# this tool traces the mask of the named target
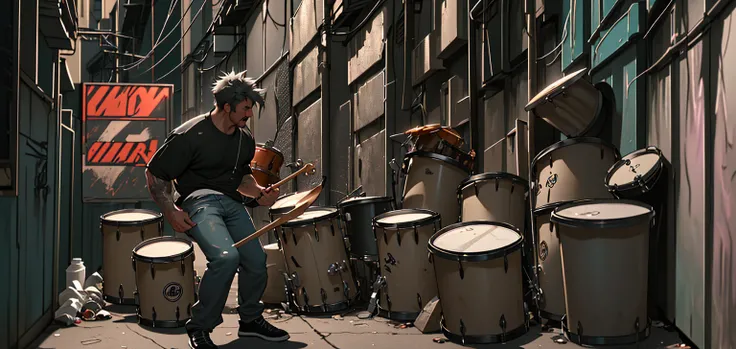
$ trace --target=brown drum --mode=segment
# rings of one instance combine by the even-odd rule
[[[647,338],[650,330],[650,321],[647,315],[647,280],[649,233],[654,216],[653,207],[637,201],[606,199],[577,201],[557,208],[552,213],[551,220],[558,229],[562,259],[566,307],[567,335],[571,341],[580,345],[627,345],[639,342]]]
[[[124,209],[107,213],[100,217],[100,229],[103,236],[103,262],[102,266],[103,278],[103,300],[116,304],[135,305],[134,291],[136,287],[134,270],[130,269],[130,260],[133,249],[144,240],[163,235],[163,215],[158,212],[140,209]]]
[[[556,225],[550,222],[550,217],[554,209],[565,203],[554,203],[540,207],[533,212],[534,226],[537,246],[535,250],[536,254],[537,275],[540,291],[538,302],[538,306],[541,317],[552,320],[561,321],[565,311],[565,300],[562,271],[561,257],[559,247],[559,238]]]
[[[532,176],[532,186],[531,197],[533,201],[532,207],[536,209],[546,204],[583,199],[604,198],[613,198],[603,183],[608,170],[620,157],[618,150],[613,145],[609,144],[598,138],[583,137],[563,140],[552,145],[543,150],[532,162],[531,170]]]
[[[436,233],[431,239],[428,245],[435,271],[442,314],[442,330],[446,337],[452,341],[463,344],[492,343],[506,342],[524,335],[529,330],[524,308],[522,274],[522,251],[523,237],[518,229],[505,223],[475,221],[452,224]]]
[[[525,231],[525,217],[528,208],[526,198],[528,190],[528,182],[522,178],[513,174],[497,172],[489,172],[471,176],[464,180],[458,187],[458,197],[461,208],[460,221],[487,221],[508,223],[522,231]]]
[[[277,183],[280,178],[280,169],[284,162],[284,157],[280,150],[274,147],[263,144],[257,144],[255,153],[250,165],[254,176],[259,185],[264,186]]]
[[[283,254],[277,243],[274,243],[263,246],[267,258],[266,263],[268,279],[265,291],[261,299],[264,304],[279,305],[283,302],[286,302],[286,295],[284,278],[283,274],[287,272]]]
[[[357,291],[350,266],[348,255],[343,240],[343,235],[338,224],[339,215],[337,209],[325,207],[310,207],[300,216],[282,225],[282,234],[280,240],[289,273],[288,287],[293,295],[293,304],[303,313],[331,313],[347,309],[355,299]]]
[[[407,154],[405,158],[406,177],[404,185],[402,208],[406,209],[415,208],[427,209],[440,214],[443,227],[456,222],[460,216],[460,206],[457,200],[457,189],[460,183],[469,175],[470,169],[462,166],[459,162],[442,155],[420,151]]]
[[[149,239],[139,244],[134,248],[132,258],[137,288],[136,295],[138,307],[137,311],[140,324],[153,327],[171,328],[184,326],[187,320],[191,318],[191,308],[196,300],[195,294],[194,251],[193,245],[189,240],[167,236]]]
[[[588,69],[581,69],[564,77],[553,83],[537,94],[525,107],[525,111],[533,110],[534,114],[547,122],[568,137],[597,136],[604,127],[606,113],[602,110],[604,105],[604,94],[584,77]]]
[[[422,150],[432,152],[441,153],[443,147],[449,145],[455,147],[461,147],[464,143],[463,139],[453,128],[446,126],[442,126],[439,124],[431,124],[416,127],[404,132],[406,134],[413,140],[414,146],[414,150]]]
[[[382,276],[385,281],[381,294],[379,305],[379,314],[384,317],[395,320],[404,321],[413,321],[429,301],[437,295],[437,286],[433,269],[427,255],[427,243],[432,236],[439,228],[440,216],[433,211],[422,209],[403,209],[384,213],[375,217],[373,221],[373,225],[378,248],[379,260]]]

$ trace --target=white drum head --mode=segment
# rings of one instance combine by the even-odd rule
[[[549,85],[545,89],[540,92],[529,102],[525,108],[527,111],[532,108],[538,104],[554,91],[563,87],[566,87],[578,80],[578,79],[584,75],[587,69],[584,68],[569,74]]]
[[[302,192],[298,192],[292,195],[287,196],[279,199],[271,206],[270,210],[275,210],[285,208],[293,207],[303,198],[309,194],[309,191],[304,191]]]
[[[645,206],[623,202],[619,203],[607,201],[608,202],[594,202],[582,204],[556,210],[554,215],[564,218],[574,220],[590,221],[609,220],[616,220],[636,217],[648,214],[653,211]]]
[[[320,218],[327,216],[336,212],[336,210],[331,208],[315,207],[316,208],[311,208],[306,211],[301,215],[289,221],[289,223],[297,223],[302,221],[313,220],[320,220]]]
[[[634,178],[638,175],[645,175],[657,165],[660,159],[660,155],[655,153],[645,153],[627,160],[625,157],[622,161],[630,160],[630,164],[621,166],[613,172],[607,184],[610,186],[618,185],[619,186],[634,182]]]
[[[428,213],[422,212],[413,212],[409,213],[406,213],[388,216],[375,221],[379,224],[385,224],[385,225],[406,223],[418,221],[432,217],[432,215]]]
[[[344,204],[353,202],[358,201],[370,200],[375,199],[379,199],[382,197],[376,196],[366,196],[364,197],[352,197],[344,200],[339,204],[343,205]]]
[[[126,212],[114,213],[110,215],[104,217],[104,219],[108,221],[121,222],[135,222],[144,221],[152,219],[157,218],[157,216],[150,213],[141,211],[142,212]]]
[[[267,251],[277,251],[279,250],[278,243],[270,243],[272,244],[268,244],[264,246],[263,245],[263,249]]]
[[[491,224],[484,224],[480,223],[461,226],[447,231],[441,234],[435,238],[432,244],[439,249],[459,254],[471,254],[476,253],[489,252],[510,246],[522,239],[521,235],[511,229],[504,227]]]
[[[180,241],[157,241],[143,246],[136,251],[136,254],[142,257],[151,258],[162,258],[179,255],[189,251],[191,247],[188,243]]]

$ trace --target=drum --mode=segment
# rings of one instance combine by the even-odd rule
[[[345,226],[345,231],[348,238],[350,247],[349,250],[352,256],[368,261],[376,261],[378,253],[375,239],[373,233],[372,220],[376,216],[394,209],[393,199],[389,197],[368,196],[370,197],[354,197],[343,200],[336,205],[338,209],[342,220]]]
[[[124,209],[106,213],[100,217],[100,229],[103,236],[103,261],[102,265],[103,277],[103,299],[113,304],[135,305],[134,291],[136,287],[135,274],[130,268],[130,260],[133,249],[141,242],[151,238],[163,235],[163,215],[158,212],[140,209]]]
[[[412,151],[416,150],[420,150],[442,154],[442,152],[446,146],[458,147],[458,148],[464,145],[464,139],[455,130],[447,126],[442,126],[439,124],[430,124],[416,127],[406,131],[404,133],[408,135],[413,142],[413,147]]]
[[[289,288],[293,295],[294,305],[304,313],[331,313],[347,309],[355,298],[357,292],[344,242],[342,233],[338,225],[339,215],[337,209],[325,207],[310,207],[300,216],[283,224],[282,229],[281,244],[289,273]]]
[[[285,283],[283,274],[287,272],[283,254],[277,243],[274,243],[263,246],[263,248],[266,254],[267,280],[267,284],[263,295],[261,299],[263,303],[273,305],[279,305],[283,302],[286,302],[286,298]]]
[[[525,111],[533,110],[533,113],[570,138],[584,136],[598,136],[605,126],[606,114],[604,110],[604,94],[595,86],[584,77],[587,73],[586,69],[581,69],[562,78],[548,86],[534,97],[525,107]]]
[[[441,328],[446,337],[452,341],[463,344],[492,343],[501,343],[523,336],[529,330],[524,308],[522,278],[522,249],[523,237],[518,229],[506,223],[475,221],[452,224],[439,231],[430,239],[428,248],[430,252],[435,271],[442,315]]]
[[[561,321],[565,312],[565,300],[562,271],[561,257],[559,247],[559,238],[556,226],[550,222],[550,217],[555,208],[556,208],[566,203],[554,203],[540,207],[533,212],[534,226],[537,245],[535,251],[536,255],[536,259],[534,263],[538,266],[537,271],[538,285],[541,291],[537,303],[541,318],[557,321]]]
[[[621,157],[618,151],[614,146],[598,138],[583,137],[563,140],[548,147],[538,154],[532,162],[531,170],[532,176],[531,180],[533,189],[531,195],[534,209],[553,203],[583,199],[604,198],[613,198],[603,183],[609,168]]]
[[[250,165],[253,173],[253,175],[259,185],[264,186],[277,183],[280,178],[280,170],[284,162],[284,156],[281,151],[274,147],[258,143],[253,158]]]
[[[295,208],[297,203],[309,193],[309,191],[298,192],[285,194],[281,195],[268,210],[269,210],[269,216],[272,222]],[[276,228],[273,233],[278,239],[278,235],[281,233],[281,228]]]
[[[457,189],[459,185],[469,174],[471,170],[454,160],[442,155],[420,151],[406,154],[405,160],[406,176],[402,198],[402,208],[408,209],[412,208],[432,210],[440,215],[443,227],[456,222],[460,216],[460,206],[457,200]]]
[[[650,321],[647,315],[647,277],[649,234],[654,215],[653,207],[637,201],[608,199],[595,199],[578,201],[555,208],[551,216],[551,222],[555,224],[560,238],[560,251],[562,258],[564,289],[566,300],[567,335],[571,341],[580,345],[627,345],[639,342],[647,338],[650,330]]]
[[[385,279],[379,303],[379,314],[384,317],[395,320],[404,321],[413,321],[429,301],[437,296],[437,286],[433,269],[427,254],[427,246],[429,239],[438,231],[441,220],[440,215],[430,210],[420,209],[402,209],[388,212],[375,217],[373,223],[378,249],[381,274]]]
[[[132,258],[137,288],[136,295],[138,307],[137,312],[140,324],[155,327],[171,328],[184,326],[187,320],[191,318],[191,308],[195,301],[194,247],[191,241],[174,237],[164,236],[149,239],[140,243],[134,248]]]
[[[508,223],[522,231],[525,231],[525,218],[527,210],[526,197],[528,190],[528,182],[522,178],[513,174],[498,172],[489,172],[471,176],[461,182],[457,190],[458,198],[461,209],[460,221],[491,221]]]

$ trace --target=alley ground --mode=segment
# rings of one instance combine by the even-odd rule
[[[223,315],[224,321],[212,334],[213,341],[223,349],[250,348],[296,349],[300,348],[321,349],[410,349],[431,348],[444,349],[463,348],[463,346],[447,341],[443,343],[434,343],[433,338],[445,338],[441,333],[423,334],[414,327],[400,328],[397,323],[378,317],[367,320],[358,319],[355,315],[357,311],[343,314],[342,318],[294,316],[279,313],[278,309],[268,311],[263,315],[275,325],[289,332],[291,336],[289,342],[271,343],[258,339],[242,339],[237,336],[237,315],[234,308],[237,304],[236,292],[237,279],[231,290],[227,305]],[[70,327],[60,327],[54,323],[28,348],[88,349],[125,349],[168,348],[184,349],[188,348],[185,329],[152,329],[138,324],[134,312],[136,307],[111,305],[106,308],[113,316],[111,320],[86,322]],[[582,348],[572,343],[559,344],[552,339],[557,333],[544,331],[538,326],[533,326],[525,336],[504,344],[465,346],[476,348],[532,349],[565,348]],[[673,348],[681,342],[676,331],[653,327],[651,336],[637,346],[606,348]],[[201,275],[207,261],[197,248],[195,266]]]

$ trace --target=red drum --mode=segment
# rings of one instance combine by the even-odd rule
[[[250,165],[254,176],[258,184],[264,187],[278,182],[280,178],[280,170],[284,162],[284,157],[280,150],[274,147],[261,144],[257,144],[255,153]]]

